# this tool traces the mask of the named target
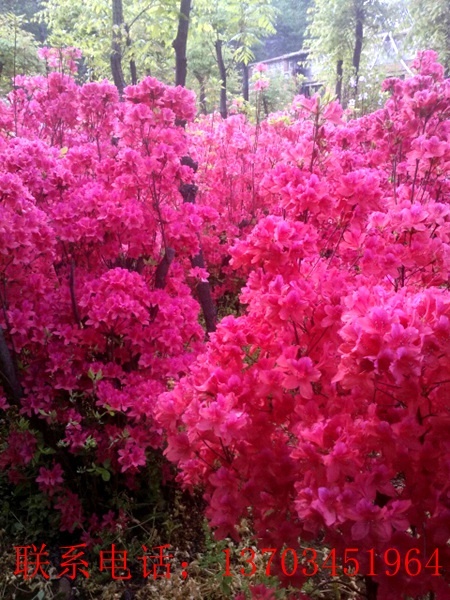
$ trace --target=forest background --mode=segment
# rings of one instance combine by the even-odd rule
[[[43,66],[35,54],[39,46],[73,46],[80,49],[83,57],[79,75],[80,81],[111,79],[120,89],[150,74],[168,84],[176,83],[174,41],[181,23],[188,26],[186,86],[196,92],[201,112],[210,112],[220,108],[223,115],[233,102],[255,100],[254,88],[249,85],[249,64],[307,48],[309,64],[313,64],[314,80],[329,87],[345,105],[356,100],[366,112],[380,100],[378,90],[387,68],[411,62],[417,49],[427,47],[437,51],[447,69],[450,54],[449,13],[446,3],[440,0],[423,2],[412,0],[355,1],[351,0],[247,0],[179,2],[175,0],[155,0],[151,2],[94,0],[84,3],[79,0],[3,0],[1,7],[0,36],[0,91],[9,91],[14,73],[29,74],[42,72]],[[264,95],[266,112],[285,108],[301,87],[301,75],[297,79],[277,73]],[[220,105],[221,91],[224,104]]]

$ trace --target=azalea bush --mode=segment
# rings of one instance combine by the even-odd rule
[[[232,149],[215,172],[215,190],[237,190],[237,183],[247,182],[239,197],[234,192],[223,198],[257,198],[260,210],[253,228],[230,248],[231,267],[247,280],[239,299],[247,307],[244,315],[224,317],[202,353],[175,389],[159,396],[156,416],[168,435],[167,457],[180,468],[179,481],[188,488],[204,488],[208,519],[218,536],[239,537],[238,526],[243,517],[251,522],[261,548],[299,548],[299,540],[334,548],[340,565],[348,548],[353,548],[361,573],[371,574],[371,556],[377,573],[365,577],[367,598],[387,600],[432,594],[444,600],[449,596],[450,478],[450,297],[449,293],[450,245],[450,84],[432,52],[420,53],[414,65],[417,74],[408,80],[388,79],[383,89],[391,95],[382,109],[355,120],[347,119],[338,103],[297,96],[290,112],[272,116],[257,130],[258,142],[247,168],[237,152],[237,162],[231,159]],[[382,559],[388,549],[402,557],[417,547],[422,567],[414,576],[402,564],[394,578]],[[227,130],[230,142],[248,156],[248,125],[238,118],[216,127],[219,136]],[[300,588],[307,578],[299,570],[289,580]],[[442,568],[433,570],[433,554]]]
[[[437,600],[449,597],[450,498],[449,494],[450,228],[450,85],[432,52],[419,54],[412,79],[387,79],[383,90],[390,96],[383,108],[355,120],[330,98],[296,96],[290,108],[253,125],[239,113],[224,120],[216,114],[195,120],[195,101],[190,91],[165,85],[151,77],[125,89],[123,99],[108,81],[78,85],[75,78],[77,51],[43,49],[48,76],[16,77],[14,89],[0,106],[0,490],[15,513],[6,526],[33,544],[32,533],[61,532],[93,545],[130,527],[132,496],[148,511],[160,504],[176,465],[180,485],[205,493],[206,515],[217,536],[239,538],[244,521],[260,546],[279,550],[270,572],[313,598],[301,568],[287,578],[278,559],[283,548],[332,548],[339,566],[352,549],[369,599],[388,600],[433,593]],[[207,339],[199,299],[207,287],[218,306],[220,323]],[[254,598],[273,598],[276,592],[257,582],[249,587]],[[395,578],[383,560],[402,557]],[[26,516],[27,522],[18,533],[13,524]]]
[[[78,54],[68,49],[62,53],[48,49],[42,52],[51,70],[46,77],[16,77],[15,88],[0,106],[0,334],[2,437],[0,460],[4,486],[24,502],[23,507],[50,517],[54,528],[69,532],[83,528],[85,541],[91,542],[100,529],[126,523],[120,515],[120,497],[139,491],[139,475],[146,466],[145,490],[170,476],[160,451],[164,433],[153,419],[156,397],[187,371],[203,342],[204,332],[199,323],[199,305],[194,296],[198,276],[189,259],[199,252],[199,233],[208,210],[183,201],[179,187],[190,184],[195,173],[183,158],[188,152],[188,138],[179,122],[192,119],[195,113],[194,95],[185,89],[169,87],[150,77],[127,89],[122,103],[115,87],[106,81],[78,86],[72,76]],[[30,506],[31,499],[41,498],[35,511]]]

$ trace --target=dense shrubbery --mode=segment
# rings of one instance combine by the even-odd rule
[[[188,488],[205,487],[208,519],[219,536],[234,535],[244,516],[263,545],[296,547],[299,538],[323,543],[342,556],[345,548],[358,547],[361,569],[368,572],[368,551],[421,549],[427,559],[437,547],[444,566],[449,560],[450,353],[449,241],[450,85],[433,53],[423,53],[416,62],[418,74],[407,81],[387,80],[384,88],[392,94],[383,109],[359,119],[348,121],[337,103],[297,97],[291,109],[254,126],[238,114],[224,121],[215,114],[183,127],[196,114],[192,94],[181,88],[170,88],[151,78],[126,89],[123,103],[109,82],[78,85],[61,69],[61,57],[45,54],[56,69],[46,77],[21,78],[0,111],[0,299],[0,343],[3,384],[0,465],[11,488],[42,499],[54,526],[69,532],[81,527],[84,541],[94,540],[102,528],[120,522],[120,492],[139,488],[138,474],[149,464],[159,464],[166,436],[168,458],[180,468],[179,481]],[[377,576],[379,598],[387,600],[434,590],[438,599],[448,596],[448,572],[433,578],[431,568],[412,578],[402,569],[396,577]],[[222,314],[227,313],[206,345],[195,297],[196,282],[209,279]],[[185,202],[179,187],[196,182],[196,202]],[[208,269],[191,265],[202,244]],[[188,153],[199,164],[196,174],[183,158]],[[67,53],[66,71],[73,68],[73,56]]]
[[[245,315],[223,319],[206,349],[174,391],[159,396],[158,420],[168,433],[168,456],[181,469],[180,480],[187,486],[205,485],[208,503],[207,516],[219,535],[235,535],[240,518],[249,518],[260,541],[267,547],[296,546],[299,539],[319,539],[343,557],[345,548],[357,547],[363,572],[369,572],[367,549],[374,548],[379,556],[388,548],[397,548],[403,557],[410,548],[420,548],[427,560],[438,547],[441,566],[449,563],[449,441],[450,353],[449,238],[450,84],[432,53],[424,53],[415,63],[419,73],[408,81],[388,80],[384,88],[392,93],[383,110],[347,123],[337,103],[321,104],[319,98],[296,98],[293,114],[273,116],[260,127],[257,150],[246,173],[257,172],[257,188],[271,214],[259,219],[250,234],[231,249],[231,266],[249,273],[240,301],[248,306]],[[430,568],[411,578],[403,568],[394,579],[383,574],[377,577],[379,597],[387,600],[434,590],[442,600],[448,596],[448,572],[441,578],[432,576]],[[229,121],[235,140],[240,138],[241,122]]]
[[[58,515],[61,530],[96,530],[120,489],[133,489],[135,473],[146,464],[146,453],[161,447],[162,431],[153,421],[154,399],[187,370],[205,335],[198,321],[198,305],[189,286],[198,275],[191,272],[190,256],[198,251],[198,234],[209,212],[183,202],[178,187],[192,179],[193,170],[180,164],[189,144],[183,128],[174,121],[193,118],[195,110],[193,95],[181,88],[172,88],[150,78],[127,90],[125,101],[120,103],[115,87],[106,82],[77,86],[72,77],[59,71],[51,71],[47,77],[19,77],[6,105],[1,106],[0,164],[1,223],[0,240],[1,314],[3,365],[10,363],[10,373],[5,374],[1,408],[7,411],[6,446],[0,454],[0,464],[14,486],[29,486],[33,479]],[[4,358],[7,341],[10,357]],[[93,493],[86,496],[86,485]]]

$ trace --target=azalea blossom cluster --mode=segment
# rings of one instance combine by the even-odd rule
[[[410,548],[422,547],[425,558],[438,549],[442,566],[449,565],[450,511],[450,201],[450,85],[433,52],[420,53],[415,63],[416,75],[406,80],[388,79],[383,88],[391,94],[382,110],[350,121],[336,102],[324,104],[319,97],[297,97],[290,112],[272,116],[254,130],[238,115],[197,136],[198,153],[214,152],[219,164],[207,157],[199,171],[200,195],[211,200],[211,206],[237,212],[246,205],[252,224],[227,252],[231,255],[230,267],[247,280],[239,298],[247,308],[243,315],[224,317],[200,356],[174,390],[159,395],[157,417],[168,436],[167,457],[180,468],[179,480],[188,488],[204,486],[208,506],[207,515],[218,536],[238,536],[240,519],[247,518],[264,547],[297,547],[299,540],[319,540],[322,545],[339,549],[358,548],[361,572],[369,573],[368,548],[381,555],[389,547],[405,555]],[[417,597],[431,591],[441,600],[448,598],[450,578],[447,567],[440,578],[425,569],[413,578],[404,569],[393,578],[381,573],[373,581],[382,600]],[[304,576],[289,579],[301,587]]]
[[[255,72],[252,77],[253,89],[256,92],[261,91],[269,87],[270,81],[264,74],[268,69],[266,63],[260,63],[256,65],[254,70]]]
[[[247,235],[263,213],[266,199],[258,192],[265,168],[269,168],[270,164],[268,160],[261,160],[261,153],[258,153],[258,133],[253,125],[241,114],[233,115],[224,120],[216,113],[199,119],[190,125],[188,129],[191,141],[190,151],[198,165],[196,180],[198,188],[196,200],[197,204],[207,210],[210,217],[207,222],[204,218],[202,245],[214,297],[219,306],[232,298],[237,299],[237,294],[245,280],[240,272],[230,267],[230,248],[236,239]]]
[[[92,531],[99,529],[110,502],[109,480],[132,490],[138,470],[146,464],[150,452],[161,447],[163,433],[152,417],[157,396],[187,371],[205,336],[198,321],[199,305],[195,298],[190,258],[198,253],[204,209],[183,201],[179,186],[191,183],[194,172],[182,159],[188,152],[188,138],[179,121],[192,119],[195,113],[194,94],[180,87],[169,87],[150,77],[127,89],[122,103],[115,87],[106,81],[78,86],[73,78],[61,71],[56,55],[46,50],[45,56],[56,69],[45,76],[17,77],[14,90],[0,106],[0,314],[2,373],[0,406],[8,418],[0,451],[0,466],[12,484],[28,485],[34,481],[60,518],[60,529],[70,531],[81,526]],[[85,495],[88,488],[100,490],[95,494]]]
[[[37,53],[39,58],[45,61],[49,70],[56,70],[62,72],[67,71],[72,74],[76,74],[78,70],[77,61],[80,60],[82,55],[80,50],[72,47],[56,48],[43,47],[38,49]]]

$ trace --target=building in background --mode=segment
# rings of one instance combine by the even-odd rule
[[[267,66],[267,74],[269,78],[272,76],[283,76],[286,78],[293,78],[301,75],[298,92],[307,96],[312,95],[322,87],[322,82],[318,81],[314,74],[312,65],[309,59],[309,49],[301,49],[301,50],[282,55],[262,61],[249,64],[249,73],[250,79],[256,69],[257,65],[264,64]]]
[[[264,63],[267,67],[267,77],[283,75],[287,78],[293,78],[300,75],[298,89],[298,93],[308,96],[314,95],[324,84],[317,75],[314,65],[309,57],[309,49],[303,49],[275,57],[265,60],[249,64],[249,77],[251,78],[257,66]],[[396,35],[396,40],[391,31],[380,34],[380,43],[377,50],[369,62],[369,69],[381,69],[386,77],[395,77],[404,78],[412,75],[411,67],[415,53],[410,49],[404,54],[408,46],[404,43],[408,32],[406,31]]]

